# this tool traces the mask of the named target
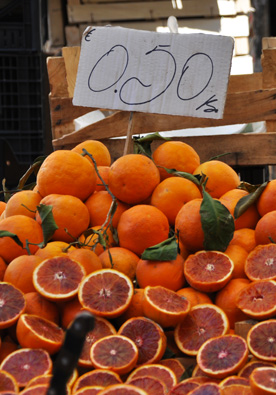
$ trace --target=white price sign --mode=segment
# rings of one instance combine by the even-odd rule
[[[224,108],[233,51],[234,41],[232,37],[200,33],[194,34],[162,33],[135,30],[118,27],[88,27],[83,35],[77,77],[73,100],[73,105],[121,110],[210,118],[218,119],[223,117]]]

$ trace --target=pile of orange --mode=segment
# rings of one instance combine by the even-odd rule
[[[219,160],[202,162],[192,146],[179,141],[161,143],[150,158],[140,154],[127,154],[113,161],[107,147],[99,141],[87,140],[70,150],[58,150],[48,155],[39,169],[35,189],[16,192],[0,206],[0,330],[0,393],[46,394],[52,377],[54,363],[64,341],[66,330],[80,311],[88,311],[95,316],[95,328],[87,333],[80,357],[66,388],[68,394],[133,395],[226,394],[276,394],[276,243],[276,180],[270,181],[258,198],[237,218],[235,207],[251,194],[242,188],[239,176],[229,165]],[[219,202],[233,222],[233,235],[223,250],[206,248],[206,230],[202,225],[202,209],[206,193],[212,201]],[[168,240],[175,240],[175,257],[150,258],[145,253],[156,250],[161,251]],[[187,173],[186,177],[166,169]]]

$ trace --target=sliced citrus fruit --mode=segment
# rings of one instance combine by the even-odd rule
[[[29,387],[38,385],[43,384],[50,384],[52,378],[52,374],[46,374],[48,375],[44,375],[35,377],[29,381],[25,388],[29,388]]]
[[[126,336],[132,340],[136,345],[138,349],[138,358],[137,365],[141,365],[147,363],[155,363],[159,361],[165,353],[167,341],[166,340],[166,336],[162,328],[155,322],[145,317],[134,317],[126,321],[118,330],[118,334]]]
[[[17,383],[15,379],[11,374],[6,371],[2,370],[0,370],[0,391],[10,391],[19,392],[19,388]]]
[[[19,317],[24,311],[26,307],[26,303],[23,292],[11,284],[5,282],[1,282],[0,285],[0,330],[11,326],[17,321]]]
[[[108,369],[114,371],[119,374],[125,374],[131,371],[135,366],[137,362],[138,358],[138,349],[134,342],[126,336],[118,335],[110,335],[96,341],[92,346],[90,352],[90,356],[92,364],[95,368],[104,369]]]
[[[275,257],[276,253],[276,245],[273,243],[263,245],[257,245],[249,254],[245,262],[245,268],[244,266],[245,273],[250,280],[253,281],[266,279],[269,280],[276,280],[276,261]]]
[[[271,319],[259,322],[252,326],[247,335],[247,341],[248,347],[252,354],[257,358],[261,360],[267,361],[276,362],[276,319]]]
[[[84,278],[86,273],[82,265],[72,259],[68,256],[58,256],[56,257],[47,259],[41,262],[35,269],[33,273],[33,282],[36,289],[41,295],[48,299],[58,301],[63,301],[72,298],[77,294],[80,282]]]
[[[234,267],[234,263],[225,253],[217,251],[199,251],[194,254],[190,254],[186,260],[184,266],[184,274],[186,279],[190,286],[202,292],[214,292],[219,290],[224,287],[231,278]]]
[[[246,385],[238,384],[234,384],[221,388],[221,395],[252,395],[252,392],[250,386]]]
[[[221,388],[232,385],[237,385],[235,384],[241,385],[239,384],[249,386],[249,379],[244,377],[241,377],[237,375],[232,375],[222,380],[219,384]]]
[[[2,362],[0,366],[0,369],[4,370],[11,374],[15,379],[19,387],[25,387],[31,379],[37,376],[48,374],[52,372],[52,361],[48,352],[41,349],[37,349],[23,348],[13,352],[6,357]]]
[[[166,395],[167,392],[165,384],[161,381],[156,378],[149,376],[140,376],[142,377],[138,377],[134,378],[127,383],[130,384],[145,390],[148,395]]]
[[[219,378],[223,378],[236,373],[242,368],[247,361],[248,355],[248,349],[246,341],[241,336],[230,334],[224,335],[207,340],[200,348],[197,355],[197,362],[200,368],[209,376]]]
[[[270,367],[260,367],[255,369],[254,369],[249,379],[250,380],[250,384],[251,390],[253,395],[258,394],[276,394],[276,368]]]
[[[175,292],[161,286],[154,286],[156,287],[147,286],[144,290],[143,309],[145,316],[151,319],[159,324],[164,328],[170,327],[174,327],[185,318],[188,313],[190,309],[190,303],[187,298],[182,297]]]
[[[38,384],[38,385],[27,388],[26,388],[20,392],[20,394],[27,395],[47,395],[49,388],[48,384]]]
[[[113,269],[101,269],[90,274],[84,278],[80,285],[78,293],[79,300],[83,307],[98,316],[101,316],[105,318],[113,318],[117,317],[127,309],[131,301],[134,291],[133,283],[125,274]]]
[[[172,395],[186,395],[196,388],[199,387],[200,384],[195,381],[191,378],[189,378],[179,382],[179,383],[172,387],[169,394]]]
[[[229,330],[229,322],[227,317],[223,310],[212,304],[200,304],[192,307],[185,319],[178,324],[174,331],[175,341],[181,351],[186,354],[195,356],[201,346],[206,340],[216,336],[225,335]]]
[[[89,386],[94,386],[96,385],[104,387],[114,384],[122,383],[122,380],[118,374],[110,370],[104,369],[94,369],[79,376],[72,388],[72,393],[74,393],[82,388]]]
[[[41,348],[49,352],[50,355],[57,353],[60,349],[62,345],[64,338],[64,331],[56,324],[50,321],[38,316],[29,314],[21,314],[18,320],[16,327],[16,331],[17,339],[21,347],[37,349]]]
[[[169,368],[165,366],[163,366],[159,364],[145,364],[145,365],[135,368],[129,375],[126,381],[127,382],[128,382],[135,378],[145,376],[150,376],[154,377],[158,379],[164,383],[168,391],[175,385],[177,384],[177,379],[175,373]]]
[[[258,367],[276,367],[276,366],[273,362],[257,360],[257,359],[255,360],[251,360],[251,361],[246,363],[242,369],[238,372],[238,376],[241,377],[249,379],[249,377],[253,370]]]
[[[276,315],[276,301],[275,297],[276,293],[276,281],[270,280],[259,280],[252,282],[243,288],[239,293],[237,297],[236,302],[237,307],[241,310],[248,316],[254,319],[258,320],[270,318]]]
[[[111,322],[104,318],[100,317],[94,317],[94,327],[92,331],[89,331],[86,335],[78,363],[79,366],[88,367],[92,367],[92,363],[90,357],[90,351],[91,347],[97,340],[106,336],[113,335],[117,333],[117,331]]]
[[[178,382],[180,381],[182,377],[185,372],[185,368],[183,364],[176,358],[169,358],[165,359],[162,359],[157,363],[160,364],[163,366],[169,367],[175,374]]]
[[[140,388],[130,384],[122,383],[124,384],[118,384],[112,385],[106,388],[99,393],[102,395],[148,395],[147,392]]]
[[[75,392],[74,391],[74,395],[95,395],[99,394],[99,392],[105,387],[101,386],[87,386]]]
[[[201,384],[196,388],[190,391],[189,394],[190,395],[221,395],[221,391],[219,385],[215,383],[205,383]]]

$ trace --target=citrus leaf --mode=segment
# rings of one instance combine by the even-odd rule
[[[200,209],[200,213],[202,226],[204,233],[204,249],[209,250],[225,251],[233,237],[233,235],[235,228],[234,223],[234,219],[227,208],[220,202],[218,200],[214,199],[204,190],[203,193],[203,198]]]
[[[40,204],[37,208],[39,214],[42,222],[41,227],[42,225],[43,237],[43,241],[42,246],[45,246],[49,240],[50,240],[54,233],[58,228],[53,216],[52,209],[53,206]]]
[[[9,237],[13,239],[19,246],[23,248],[23,244],[20,240],[17,235],[8,231],[2,230],[0,230],[0,238],[5,237]]]
[[[268,182],[264,182],[266,183],[261,184],[256,190],[241,198],[237,203],[234,210],[234,218],[236,219],[240,217],[252,204],[256,203],[256,202],[262,193],[266,186],[267,186]]]
[[[175,236],[173,236],[160,243],[146,249],[143,253],[141,257],[142,259],[147,260],[156,260],[161,261],[174,260],[177,258],[178,250],[178,245]]]
[[[141,137],[133,136],[133,149],[135,154],[143,154],[151,158],[152,155],[151,146],[152,141],[157,140],[167,140],[165,141],[171,140],[170,138],[161,136],[158,132],[156,133],[152,133],[140,138]]]
[[[166,170],[166,172],[175,176],[179,176],[180,177],[185,178],[193,182],[197,185],[199,186],[200,184],[199,177],[195,176],[190,173],[179,171],[178,171],[175,169],[170,169],[160,166],[157,167]]]
[[[36,176],[38,172],[38,171],[46,156],[40,156],[35,159],[32,165],[31,165],[20,179],[17,188],[18,190],[22,190],[24,187],[27,181],[32,174],[33,172]]]

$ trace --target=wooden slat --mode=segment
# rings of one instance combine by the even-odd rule
[[[233,93],[250,91],[254,91],[261,90],[262,88],[262,74],[260,71],[259,73],[255,73],[240,75],[230,75],[228,86],[228,90],[227,93]]]
[[[73,97],[74,93],[77,72],[78,70],[78,66],[80,54],[80,47],[75,46],[77,47],[75,47],[70,48],[64,47],[62,50],[65,66],[67,82],[68,86],[68,91],[69,97]]]
[[[64,22],[63,17],[61,0],[48,0],[47,5],[47,11],[48,15],[47,16],[50,45],[53,46],[62,46],[65,44],[64,29]]]
[[[171,15],[178,17],[211,17],[223,15],[236,15],[236,11],[235,2],[232,0],[205,0],[203,3],[202,0],[184,0],[182,9],[173,8],[171,1],[149,1],[145,3],[138,2],[128,3],[122,3],[96,4],[68,5],[67,8],[68,19],[69,23],[95,22],[112,21],[152,19],[167,18]]]
[[[66,76],[65,65],[63,57],[48,57],[47,60],[47,69],[51,95],[53,97],[68,97],[68,92],[67,81]]]

